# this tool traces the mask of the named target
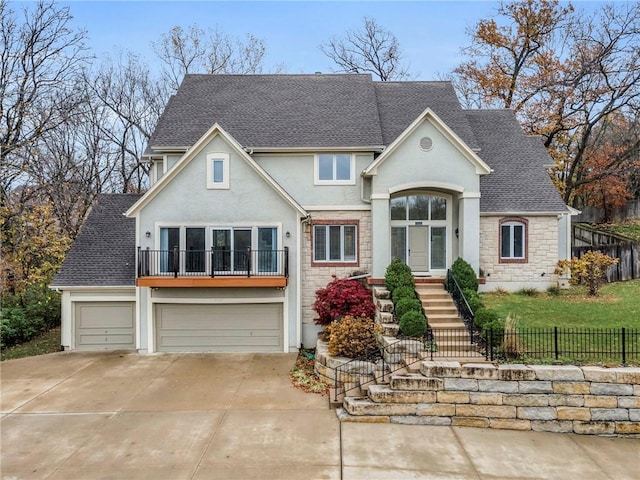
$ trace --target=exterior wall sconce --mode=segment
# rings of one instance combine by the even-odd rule
[[[146,231],[145,235],[148,239],[151,235],[151,232],[150,231]]]
[[[459,238],[459,229],[457,228],[456,227],[455,232],[456,238]]]
[[[285,234],[286,238],[290,238],[291,236],[290,230],[289,232],[288,230]]]

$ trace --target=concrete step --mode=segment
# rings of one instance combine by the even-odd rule
[[[402,360],[402,364],[408,373],[420,373],[422,357],[417,354],[415,355],[407,355],[403,356]]]
[[[372,415],[376,416],[399,415],[412,415],[416,413],[418,402],[414,403],[399,403],[375,402],[369,398],[362,397],[362,398],[348,397],[344,399],[343,408],[351,415],[357,416]]]
[[[447,342],[436,342],[437,347],[439,356],[440,356],[444,353],[452,353],[459,354],[463,352],[473,352],[477,351],[477,345],[466,343],[460,342],[451,341]]]
[[[396,390],[388,386],[377,385],[370,388],[368,396],[369,399],[376,403],[392,403],[401,404],[424,403],[436,402],[436,392],[427,390]]]
[[[429,324],[442,323],[453,323],[459,321],[462,325],[462,320],[457,315],[449,314],[434,314],[430,315],[427,315]]]
[[[383,329],[383,335],[390,336],[397,336],[397,335],[399,331],[399,325],[396,323],[382,323],[381,325]]]
[[[425,312],[428,316],[431,315],[448,315],[457,316],[458,314],[457,308],[454,306],[425,306],[423,303],[423,308]]]
[[[433,331],[440,329],[454,329],[465,328],[464,323],[459,318],[455,321],[448,322],[444,321],[437,322],[432,324],[430,320],[429,322],[431,327]]]

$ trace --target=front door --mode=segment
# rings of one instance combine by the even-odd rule
[[[429,270],[428,234],[429,230],[429,226],[409,226],[409,247],[408,252],[409,256],[409,260],[408,264],[412,271],[417,272],[425,272]]]

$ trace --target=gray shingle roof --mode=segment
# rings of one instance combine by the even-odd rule
[[[178,91],[167,105],[149,142],[150,147],[183,146],[192,145],[216,122],[245,147],[341,147],[382,145],[382,138],[376,106],[374,88],[370,75],[193,75],[186,75]]]
[[[374,82],[384,144],[388,145],[394,140],[428,107],[450,127],[470,148],[474,149],[479,146],[464,111],[461,107],[454,89],[450,82]]]
[[[512,110],[467,110],[466,114],[481,146],[480,157],[495,171],[481,178],[481,193],[480,208],[482,212],[566,212],[567,208],[545,170],[544,165],[553,163],[540,137],[529,137],[524,134]]]
[[[125,218],[124,212],[139,199],[141,195],[121,194],[100,194],[93,206],[54,280],[51,286],[134,286],[136,274],[135,261],[136,246],[135,241],[135,218]]]
[[[317,75],[214,75],[193,74],[186,75],[177,93],[169,101],[149,142],[149,147],[184,147],[192,145],[216,122],[245,147],[289,148],[294,147],[354,147],[388,145],[417,118],[428,106],[472,148],[479,146],[450,82],[373,82],[369,74]]]

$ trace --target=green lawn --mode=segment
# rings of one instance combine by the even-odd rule
[[[52,353],[60,351],[61,340],[60,335],[60,328],[59,327],[44,333],[30,341],[23,344],[13,346],[6,349],[3,349],[0,356],[1,360],[7,360]]]
[[[598,298],[588,297],[584,287],[572,287],[568,290],[561,290],[559,297],[542,292],[535,296],[528,296],[520,294],[498,294],[490,293],[482,294],[482,298],[486,306],[497,312],[503,318],[510,314],[518,317],[520,326],[526,328],[557,327],[606,328],[640,328],[640,280],[625,282],[621,282],[604,285]]]
[[[502,318],[509,316],[517,318],[517,326],[503,337],[500,333],[494,342],[501,356],[500,345],[515,346],[513,354],[505,354],[505,359],[518,362],[616,364],[622,361],[624,349],[626,364],[640,364],[640,281],[606,284],[597,298],[588,297],[584,287],[573,287],[569,290],[562,291],[556,296],[543,292],[533,296],[521,294],[483,294],[482,298],[486,305]],[[624,341],[621,327],[625,327]]]

